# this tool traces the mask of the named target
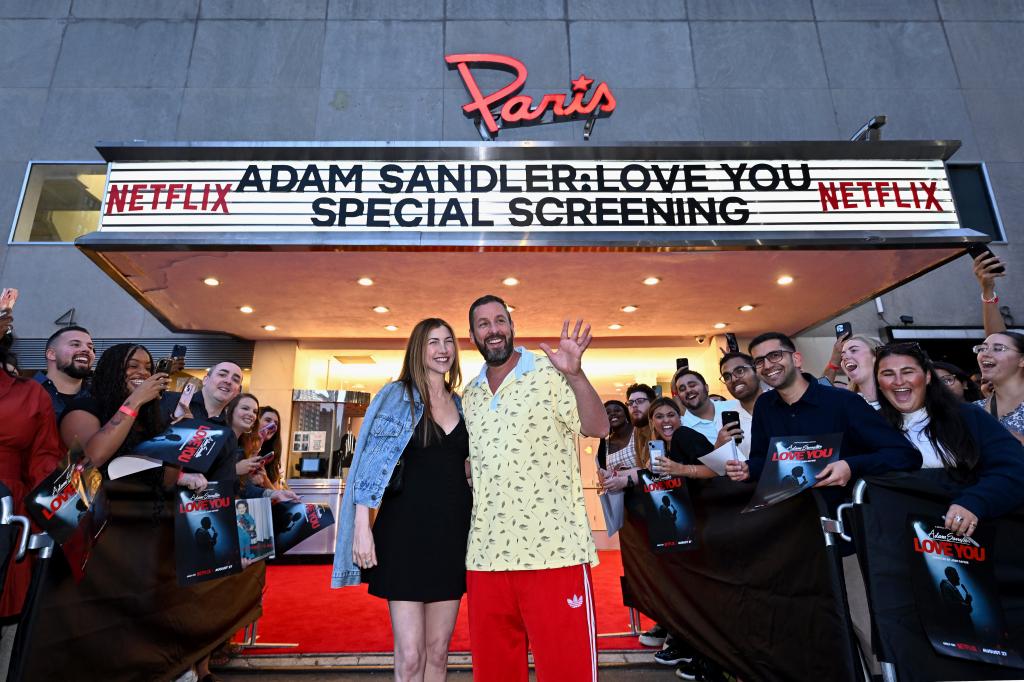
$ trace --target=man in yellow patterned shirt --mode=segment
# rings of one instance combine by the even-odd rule
[[[470,335],[487,364],[464,391],[463,404],[469,436],[474,499],[467,553],[467,587],[474,680],[525,682],[528,678],[527,647],[532,648],[538,681],[596,680],[595,622],[590,567],[597,559],[586,513],[576,447],[577,434],[603,438],[609,429],[604,405],[582,370],[581,357],[593,338],[579,320],[571,334],[566,320],[557,349],[541,343],[542,357],[514,345],[514,327],[506,304],[497,296],[484,296],[470,305]]]

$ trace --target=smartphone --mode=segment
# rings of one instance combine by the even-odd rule
[[[183,359],[186,357],[187,351],[187,346],[179,344],[173,345],[171,356],[172,358]]]
[[[731,424],[735,424],[739,425],[740,421],[740,417],[738,411],[723,411],[721,415],[722,417],[722,423],[724,427]],[[736,442],[742,441],[742,435],[734,437]]]
[[[273,451],[262,457],[258,460],[261,465],[265,465],[271,461],[275,455]]]
[[[651,467],[662,458],[665,457],[665,445],[663,441],[655,439],[649,442],[648,445]]]
[[[267,440],[272,437],[277,430],[277,426],[274,422],[270,422],[265,425],[259,429],[258,434],[263,441]]]
[[[196,384],[190,382],[185,385],[174,411],[173,416],[176,419],[183,417],[191,402],[193,396],[196,390]]]
[[[726,343],[728,351],[732,353],[736,353],[740,351],[739,345],[735,334],[730,332],[725,334]]]
[[[676,369],[678,370],[689,366],[688,358],[684,357],[679,357],[681,358],[676,358]]]
[[[173,363],[172,358],[162,358],[157,361],[154,373],[161,373],[170,374]]]
[[[837,339],[842,338],[852,333],[852,323],[848,321],[844,321],[839,323],[835,325],[835,333]]]
[[[984,254],[990,257],[996,256],[987,245],[979,243],[972,243],[967,245],[967,253],[971,256],[972,260]],[[997,268],[992,270],[992,274],[1003,274],[1006,268],[1001,265]],[[0,305],[0,309],[4,306]]]
[[[15,288],[4,288],[0,294],[0,316],[7,316],[11,313],[19,295],[19,290]]]

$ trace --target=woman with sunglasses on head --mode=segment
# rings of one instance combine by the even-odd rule
[[[449,643],[466,586],[465,560],[472,502],[466,467],[469,450],[469,438],[456,388],[462,383],[456,338],[450,324],[435,317],[418,322],[409,339],[400,376],[377,393],[366,412],[342,499],[331,588],[369,583],[368,593],[388,601],[395,644],[395,680],[443,680],[446,674]],[[381,508],[371,528],[371,509]]]
[[[983,381],[991,382],[992,392],[989,398],[974,403],[985,409],[1024,443],[1024,334],[1008,331],[1003,331],[990,334],[984,343],[974,346],[973,350],[976,354]]]
[[[881,414],[896,428],[902,431],[921,454],[924,468],[944,468],[954,481],[968,484],[950,506],[944,518],[946,528],[970,536],[982,521],[1002,515],[1024,504],[1024,448],[990,415],[973,405],[961,402],[943,385],[926,353],[915,343],[896,343],[881,347],[877,352],[876,375],[879,388]]]

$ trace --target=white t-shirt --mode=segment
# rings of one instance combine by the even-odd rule
[[[711,401],[715,411],[714,416],[711,420],[703,420],[688,410],[681,418],[682,425],[695,430],[704,435],[713,446],[718,438],[718,433],[722,427],[722,413],[726,411],[735,411],[739,413],[740,419],[740,425],[744,432],[744,440],[737,446],[742,453],[749,456],[750,440],[752,417],[742,406],[737,399],[722,401]]]

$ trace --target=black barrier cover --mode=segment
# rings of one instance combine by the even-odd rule
[[[879,659],[895,664],[900,682],[934,680],[972,680],[1021,679],[1021,670],[938,655],[926,635],[914,597],[913,576],[906,552],[906,519],[909,514],[926,515],[936,519],[944,514],[959,489],[941,469],[867,478],[866,504],[856,505],[853,525],[858,548],[858,557],[866,580],[876,649]],[[1024,651],[1024,516],[1020,511],[995,521],[981,521],[994,529],[993,551],[996,582],[1009,631],[1008,645],[1017,651]]]
[[[696,520],[699,548],[690,552],[655,554],[649,548],[645,523],[629,514],[620,534],[622,559],[629,591],[639,610],[688,640],[700,652],[742,679],[760,681],[807,680],[852,681],[860,671],[854,660],[850,628],[843,607],[835,548],[826,548],[820,525],[817,493],[801,495],[753,514],[740,514],[753,493],[754,483],[739,484],[723,478],[688,482]]]

